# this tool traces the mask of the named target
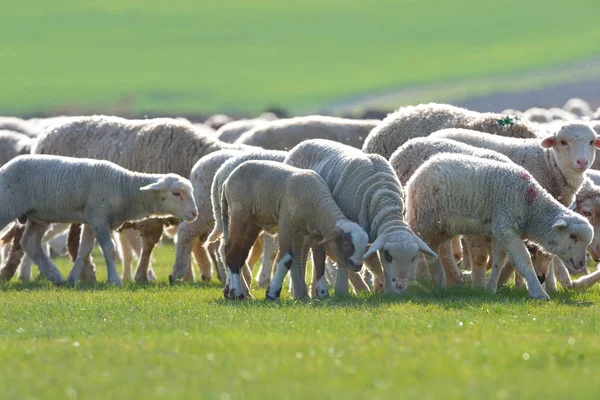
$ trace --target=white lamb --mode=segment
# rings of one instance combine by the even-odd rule
[[[439,251],[440,246],[457,235],[493,236],[494,245],[494,258],[491,277],[488,282],[488,291],[495,292],[499,276],[499,269],[507,255],[526,280],[531,298],[550,299],[537,278],[528,252],[522,240],[529,239],[576,268],[582,268],[586,261],[586,250],[593,237],[592,227],[586,219],[563,206],[545,191],[526,170],[516,165],[468,156],[463,156],[459,159],[452,155],[443,154],[431,158],[416,171],[407,184],[407,219],[411,227],[434,249]],[[432,276],[443,269],[439,260],[429,260],[429,266]],[[506,192],[510,195],[498,195]]]
[[[197,212],[190,181],[175,174],[145,174],[132,172],[107,161],[40,155],[18,156],[0,168],[0,201],[3,206],[0,212],[0,229],[4,229],[11,221],[26,216],[27,222],[21,243],[27,254],[33,259],[47,279],[57,284],[64,282],[62,276],[43,248],[41,242],[48,225],[53,222],[86,223],[77,259],[68,279],[73,284],[78,278],[85,260],[92,251],[95,236],[102,249],[107,264],[109,284],[121,284],[114,262],[115,251],[110,232],[127,221],[140,219],[155,215],[171,215],[188,221],[196,218]]]

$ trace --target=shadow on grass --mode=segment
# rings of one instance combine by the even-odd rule
[[[547,302],[531,299],[526,289],[508,288],[501,288],[496,295],[490,295],[484,289],[462,288],[434,289],[430,287],[411,287],[406,294],[400,295],[373,293],[364,293],[357,296],[349,295],[337,295],[322,299],[292,299],[286,298],[276,301],[266,300],[264,290],[259,291],[254,290],[254,299],[239,301],[224,299],[208,300],[216,304],[234,307],[282,307],[299,306],[341,308],[378,308],[385,305],[402,304],[434,305],[448,309],[455,309],[479,307],[485,304],[514,305],[528,304],[544,306],[550,306],[560,304],[578,307],[587,307],[595,305],[590,301],[580,301],[581,292],[564,290],[551,294],[551,301]]]

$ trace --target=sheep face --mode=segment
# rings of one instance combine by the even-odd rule
[[[577,205],[576,211],[583,216],[588,219],[594,230],[594,237],[592,242],[588,248],[588,251],[595,262],[600,261],[600,201],[595,198],[587,198]]]
[[[564,215],[557,218],[548,234],[546,239],[547,243],[541,243],[543,247],[560,258],[566,264],[570,265],[573,269],[578,270],[584,268],[586,264],[587,247],[591,243],[593,236],[593,230],[589,222],[582,217],[575,214],[570,215]]]
[[[364,230],[356,223],[349,221],[343,221],[330,233],[326,235],[319,245],[329,244],[329,247],[338,262],[342,261],[352,271],[357,272],[361,270],[364,256],[368,242],[368,236]]]
[[[595,157],[595,150],[600,148],[600,139],[592,128],[586,123],[570,123],[563,126],[553,135],[547,137],[541,142],[541,146],[545,148],[552,148],[556,155],[556,159],[560,169],[564,172],[572,171],[576,173],[582,173],[590,167],[594,161]]]
[[[141,188],[140,191],[154,191],[160,200],[160,205],[156,213],[162,213],[175,216],[175,217],[189,222],[194,220],[197,216],[198,210],[194,199],[192,186],[189,180],[175,174],[168,174],[161,178],[154,183]]]
[[[409,276],[413,265],[420,251],[429,257],[437,258],[436,253],[423,241],[413,234],[408,237],[406,233],[396,235],[392,234],[382,235],[377,238],[369,250],[365,255],[365,259],[378,250],[379,258],[383,268],[385,279],[385,288],[386,292],[401,293],[407,289]]]
[[[540,251],[539,247],[533,244],[528,244],[527,247],[530,254],[533,266],[539,281],[543,284],[549,271],[550,264],[554,256],[548,253]]]

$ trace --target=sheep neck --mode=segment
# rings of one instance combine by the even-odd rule
[[[556,220],[565,213],[563,211],[558,205],[556,200],[545,194],[540,194],[533,205],[526,207],[526,211],[524,221],[524,225],[521,231],[523,233],[522,237],[530,240],[538,244],[547,243],[544,239],[547,237],[548,231]]]
[[[123,205],[124,205],[122,215],[125,215],[128,220],[132,221],[141,219],[149,215],[161,213],[160,206],[161,202],[155,201],[160,194],[153,190],[139,190],[143,187],[155,183],[160,177],[160,175],[152,174],[141,174],[137,173],[133,177],[129,176],[120,177],[122,181],[120,185],[122,191]]]
[[[327,188],[322,188],[323,190],[304,191],[302,197],[302,204],[307,205],[302,212],[307,213],[306,218],[309,232],[316,229],[321,235],[325,235],[337,227],[339,221],[348,219],[343,214],[332,197]]]
[[[368,192],[363,201],[367,203],[368,207],[363,206],[362,210],[368,210],[367,219],[369,223],[361,224],[364,227],[368,227],[369,240],[374,241],[378,236],[389,233],[392,231],[400,229],[409,229],[403,218],[402,198],[398,194],[387,188],[381,188],[376,190]]]
[[[545,157],[545,162],[550,169],[556,171],[560,171],[560,174],[554,174],[556,180],[554,190],[550,190],[551,194],[564,206],[569,206],[573,201],[575,195],[583,183],[584,178],[584,174],[571,171],[565,171],[559,166],[556,154],[553,149],[544,149]]]

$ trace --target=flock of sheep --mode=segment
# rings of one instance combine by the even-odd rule
[[[404,292],[408,286],[426,278],[438,287],[471,285],[494,292],[514,275],[515,285],[527,287],[531,298],[548,299],[558,280],[565,288],[588,287],[600,280],[600,271],[588,273],[586,259],[600,260],[600,163],[594,156],[600,147],[600,110],[594,113],[585,101],[571,98],[562,109],[505,110],[501,113],[481,113],[445,104],[430,103],[400,108],[381,121],[312,116],[281,119],[266,113],[255,119],[233,121],[219,114],[199,125],[183,119],[130,120],[108,116],[64,117],[26,120],[0,116],[0,242],[3,246],[0,280],[31,279],[31,265],[35,262],[42,276],[57,285],[97,280],[91,253],[97,241],[106,260],[109,283],[156,281],[150,255],[165,233],[175,238],[175,258],[169,282],[194,280],[192,253],[204,281],[212,278],[213,265],[224,286],[224,297],[234,299],[251,298],[252,267],[261,260],[256,284],[266,288],[267,299],[278,299],[289,271],[292,297],[327,297],[330,282],[338,293],[366,291]],[[48,244],[69,255],[74,263],[66,281],[48,254]],[[312,253],[312,283],[309,290],[305,282],[307,256]],[[118,253],[124,268],[119,276],[115,262]],[[585,274],[573,282],[569,272]],[[134,256],[139,260],[135,272],[131,269]]]

